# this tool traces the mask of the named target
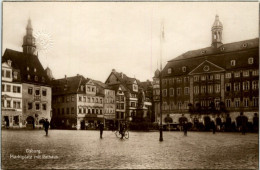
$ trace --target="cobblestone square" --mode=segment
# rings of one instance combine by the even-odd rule
[[[99,139],[99,131],[52,130],[49,131],[49,136],[46,137],[43,130],[2,130],[2,169],[14,169],[18,168],[27,169],[49,169],[53,168],[70,169],[102,169],[106,168],[117,169],[129,169],[146,168],[155,169],[182,169],[180,168],[190,169],[258,169],[258,161],[259,157],[258,148],[258,134],[252,134],[241,135],[241,133],[216,133],[215,135],[210,132],[189,132],[186,138],[182,132],[163,132],[164,141],[159,143],[159,132],[130,132],[130,138],[127,140],[122,140],[116,137],[114,133],[110,131],[104,131],[103,139]]]

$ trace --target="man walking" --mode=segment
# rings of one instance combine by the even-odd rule
[[[183,126],[184,136],[187,136],[188,126],[187,121],[185,119]]]
[[[49,122],[47,118],[44,123],[44,127],[46,134],[47,137],[48,135],[48,131],[50,123]]]
[[[99,124],[100,134],[100,138],[102,138],[104,128],[104,124],[102,122]]]

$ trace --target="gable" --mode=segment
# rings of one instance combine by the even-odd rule
[[[206,60],[203,62],[190,72],[189,75],[198,74],[210,73],[215,72],[221,72],[225,71],[225,69],[207,60]]]
[[[2,68],[7,68],[12,69],[12,67],[11,66],[6,63],[8,62],[3,62],[2,64]]]
[[[107,79],[105,83],[108,84],[112,84],[120,82],[119,81],[119,80],[115,74],[113,73],[111,73],[109,77]]]
[[[90,80],[85,84],[95,86],[94,82],[91,80]]]

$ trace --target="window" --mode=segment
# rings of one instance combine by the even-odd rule
[[[27,75],[27,79],[30,80],[31,79],[30,75]]]
[[[88,103],[92,102],[90,101],[90,97],[88,97],[87,100]]]
[[[235,66],[236,62],[235,60],[231,60],[231,66]]]
[[[38,81],[38,77],[36,75],[34,78],[35,81]]]
[[[240,72],[235,72],[234,75],[234,77],[240,77]]]
[[[218,80],[220,79],[220,74],[215,74],[215,79]]]
[[[40,104],[39,103],[35,103],[36,110],[40,110]]]
[[[253,97],[253,107],[258,107],[259,103],[258,97]]]
[[[174,88],[170,88],[169,90],[170,96],[174,96]]]
[[[92,88],[92,92],[96,91],[95,90],[93,86]]]
[[[172,69],[170,68],[168,68],[168,74],[171,74],[172,73]]]
[[[249,90],[249,81],[245,81],[244,83],[243,81],[243,90],[247,90],[245,91]]]
[[[36,68],[34,68],[34,72],[36,72]]]
[[[46,96],[47,94],[47,90],[43,89],[42,92],[42,96]]]
[[[31,110],[32,108],[32,103],[30,101],[28,104],[28,110]]]
[[[32,88],[28,88],[28,94],[31,94],[32,96],[33,90]]]
[[[90,91],[90,87],[87,87],[87,91]]]
[[[94,103],[94,98],[92,98],[92,103]]]
[[[45,82],[45,78],[43,76],[42,78],[42,82]]]
[[[71,110],[71,114],[74,114],[74,107],[72,107]]]
[[[6,76],[7,78],[11,78],[11,71],[7,70],[6,71]]]
[[[230,83],[226,83],[225,86],[225,90],[226,92],[230,92],[231,90],[231,84]]]
[[[259,71],[257,70],[253,70],[252,73],[253,76],[258,76],[259,75]]]
[[[235,106],[236,108],[240,107],[240,99],[239,98],[235,98]]]
[[[244,107],[248,107],[249,99],[248,98],[244,98]]]
[[[98,98],[96,98],[96,103],[98,103]]]
[[[230,99],[226,99],[226,107],[229,108],[230,108],[231,104],[231,100]]]
[[[182,104],[181,102],[178,102],[177,106],[178,104],[178,110],[181,110]]]
[[[135,107],[135,102],[131,102],[131,107]]]
[[[213,93],[213,85],[209,85],[208,88],[208,93]]]
[[[36,89],[35,91],[35,95],[38,96],[40,95],[40,89]]]
[[[162,94],[163,92],[162,96],[165,97],[167,96],[167,89],[163,89]]]
[[[254,61],[252,57],[250,58],[248,58],[248,64],[253,64],[253,60]]]
[[[194,76],[194,82],[198,82],[199,80],[199,76]]]
[[[181,88],[177,88],[177,95],[180,96],[181,94]]]
[[[13,101],[13,108],[20,109],[21,108],[21,104],[20,101]]]
[[[234,83],[234,91],[240,91],[240,83]]]
[[[187,95],[189,94],[189,87],[185,87],[184,90],[184,94]]]
[[[5,90],[5,86],[6,85],[2,84],[2,92],[6,91]]]
[[[178,78],[176,79],[177,83],[181,83],[181,78]]]
[[[202,81],[205,81],[206,80],[206,76],[204,75],[202,75],[201,78]]]
[[[9,100],[7,100],[7,108],[10,108],[11,106],[11,101]]]
[[[208,76],[208,80],[213,80],[213,75],[208,75],[207,78]]]
[[[201,93],[206,93],[206,86],[202,85],[204,86],[201,86]]]
[[[252,81],[252,89],[255,89],[253,90],[258,89],[258,80],[254,80],[256,81]]]
[[[6,85],[6,90],[7,92],[11,92],[11,85]]]
[[[173,84],[173,80],[171,79],[168,80],[169,85],[172,85]]]
[[[194,86],[194,94],[199,94],[199,86]]]
[[[215,93],[219,93],[220,91],[220,84],[215,84]]]
[[[29,67],[27,65],[27,71],[29,71]]]
[[[58,115],[60,115],[60,108],[57,109]]]
[[[2,69],[2,77],[4,77],[4,71],[6,71]]]
[[[82,108],[79,108],[79,114],[83,113],[82,112]]]
[[[186,67],[184,65],[182,68],[183,73],[184,72],[186,72]]]
[[[15,72],[13,72],[13,78],[16,79],[17,79],[18,74],[15,70]]]
[[[231,78],[231,73],[226,73],[225,76],[225,78]]]
[[[82,101],[82,96],[79,96],[79,101]]]
[[[184,83],[188,83],[189,81],[189,77],[184,77]]]
[[[103,101],[102,100],[101,98],[100,101],[101,105]]]
[[[42,108],[43,110],[47,110],[47,107],[45,103],[43,105],[42,103]]]
[[[243,75],[244,77],[248,77],[249,76],[249,72],[250,71],[247,70],[243,71]]]

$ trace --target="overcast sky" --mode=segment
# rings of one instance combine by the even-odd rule
[[[163,66],[170,60],[187,51],[206,47],[211,45],[211,27],[217,13],[223,25],[223,43],[239,41],[258,37],[258,10],[259,6],[258,2],[244,2],[240,3],[236,2],[196,2],[3,2],[3,45],[2,55],[6,48],[22,51],[22,41],[29,16],[31,18],[35,36],[37,37],[38,43],[38,54],[44,68],[49,67],[52,71],[55,78],[62,78],[64,75],[71,76],[78,74],[104,82],[111,72],[113,68],[131,77],[134,77],[142,81],[149,79],[151,80],[157,67],[160,56],[160,39],[161,23],[164,22],[165,40],[162,44]]]

